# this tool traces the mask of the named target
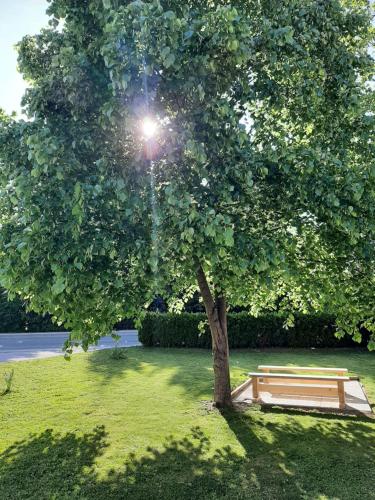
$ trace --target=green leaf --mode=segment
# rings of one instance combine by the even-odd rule
[[[239,44],[238,40],[234,39],[233,39],[229,41],[228,40],[227,46],[228,50],[233,51],[233,52],[237,50],[239,48]]]
[[[164,59],[169,55],[171,51],[170,47],[166,46],[168,47],[164,47],[161,51],[161,57]]]
[[[55,296],[60,294],[65,290],[66,286],[65,278],[61,276],[62,277],[58,277],[56,281],[54,283],[51,290],[53,295]]]
[[[81,190],[81,184],[78,182],[76,182],[74,189],[74,196],[77,200],[80,196]]]
[[[216,233],[216,231],[215,226],[211,225],[206,225],[204,231],[205,229],[205,234],[210,237],[215,237]]]
[[[231,247],[234,245],[234,233],[233,228],[229,228],[229,227],[225,229],[223,234],[224,238],[225,245]]]
[[[174,12],[172,11],[166,11],[164,14],[164,18],[169,19],[174,19],[176,16]]]
[[[170,53],[164,58],[163,63],[166,68],[168,68],[174,64],[175,60],[175,55],[172,53]]]

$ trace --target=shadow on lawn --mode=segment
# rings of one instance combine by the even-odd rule
[[[375,459],[375,451],[371,444],[373,437],[373,426],[359,422],[328,422],[317,419],[313,427],[306,428],[295,419],[282,423],[265,422],[251,414],[226,411],[221,414],[245,452],[241,455],[229,446],[214,450],[209,439],[199,427],[192,428],[190,434],[179,440],[167,439],[160,449],[148,448],[140,458],[130,454],[123,457],[124,467],[112,471],[104,478],[98,475],[95,461],[107,448],[107,437],[103,427],[95,428],[93,432],[82,435],[71,433],[61,435],[48,430],[23,442],[16,443],[0,456],[0,496],[3,500],[20,499],[66,499],[70,498],[99,499],[161,499],[165,500],[196,499],[311,499],[325,496],[349,500],[368,498],[373,494],[373,470]]]
[[[95,459],[102,454],[106,446],[106,433],[103,426],[95,428],[90,434],[78,435],[73,432],[62,435],[48,429],[38,435],[31,435],[28,439],[15,443],[0,455],[0,496],[1,500],[27,499],[74,498],[74,492],[80,490],[84,484],[94,479],[93,466]]]
[[[106,385],[112,380],[118,378],[124,378],[132,372],[142,373],[149,378],[156,376],[160,378],[165,372],[167,377],[166,384],[171,385],[177,385],[183,388],[192,397],[196,399],[211,396],[213,391],[213,375],[210,352],[202,350],[187,350],[148,348],[137,348],[129,348],[126,359],[114,360],[111,356],[110,350],[94,351],[88,358],[89,370],[100,376],[102,383]]]
[[[337,410],[322,410],[322,411],[305,408],[269,406],[265,405],[261,407],[261,411],[265,414],[275,414],[295,416],[303,416],[314,417],[325,420],[338,420],[343,423],[346,420],[353,422],[365,422],[375,424],[375,415],[368,415],[361,413],[355,413],[355,412],[346,414],[338,413]]]

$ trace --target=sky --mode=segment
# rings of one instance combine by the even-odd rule
[[[49,19],[45,13],[48,4],[46,0],[0,0],[0,108],[3,108],[8,114],[15,110],[19,115],[21,112],[20,101],[25,90],[26,84],[17,70],[17,53],[14,46],[24,35],[29,34],[33,35],[39,32],[41,28],[46,27]]]

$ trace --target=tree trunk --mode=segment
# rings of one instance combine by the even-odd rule
[[[214,401],[217,407],[232,406],[229,367],[229,353],[227,329],[226,301],[222,293],[213,297],[202,267],[199,263],[197,269],[197,279],[207,315],[211,333],[212,341],[213,362],[214,372]]]

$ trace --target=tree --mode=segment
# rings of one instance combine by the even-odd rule
[[[375,182],[373,92],[370,84],[374,62],[367,50],[372,34],[370,8],[366,1],[267,0],[199,1],[52,0],[48,10],[52,26],[34,37],[26,36],[19,45],[19,68],[31,84],[22,102],[31,121],[15,120],[3,115],[0,137],[1,185],[0,282],[12,293],[26,298],[36,312],[48,312],[73,331],[66,346],[68,354],[76,340],[86,349],[125,315],[137,315],[157,293],[167,298],[171,306],[190,297],[199,287],[211,329],[215,383],[214,398],[219,407],[231,404],[226,313],[229,304],[250,307],[253,313],[277,307],[292,311],[328,310],[334,312],[341,332],[359,336],[359,324],[374,332]],[[158,123],[158,134],[151,144],[142,134],[141,125],[146,117]]]

